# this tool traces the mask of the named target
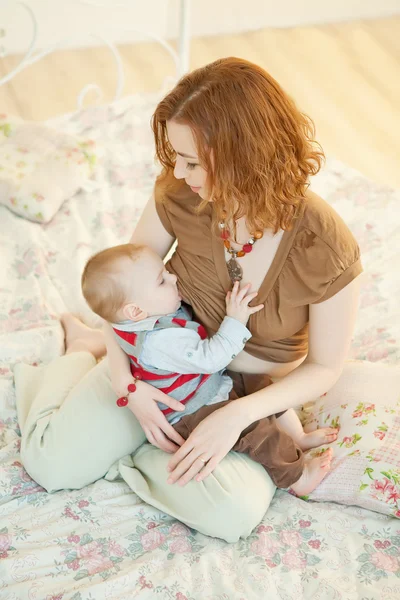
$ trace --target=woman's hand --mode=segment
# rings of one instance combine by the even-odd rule
[[[128,406],[139,422],[149,442],[153,445],[168,453],[173,453],[184,443],[184,439],[174,429],[169,423],[165,416],[157,405],[157,402],[161,402],[176,411],[180,411],[184,409],[184,405],[152,386],[142,381],[136,381],[137,388],[135,392],[128,395]]]
[[[240,414],[234,407],[235,402],[219,409],[204,419],[194,430],[180,448],[169,461],[168,466],[170,473],[168,483],[177,483],[183,486],[196,476],[196,481],[201,481],[211,474],[215,468],[232,448],[238,439],[243,429],[243,420]]]

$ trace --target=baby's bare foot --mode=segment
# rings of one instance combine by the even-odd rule
[[[308,433],[304,432],[304,434],[300,439],[296,441],[300,448],[304,451],[326,444],[332,443],[337,440],[339,430],[334,428],[320,428]]]
[[[332,449],[330,448],[325,451],[321,456],[314,458],[310,461],[305,463],[305,467],[302,475],[298,481],[290,487],[297,496],[304,496],[310,494],[319,484],[329,472],[333,455]]]
[[[102,331],[88,327],[83,322],[73,315],[69,313],[64,313],[60,318],[65,334],[65,346],[66,354],[81,351],[85,351],[89,352],[97,359],[104,355],[106,351],[103,334]]]

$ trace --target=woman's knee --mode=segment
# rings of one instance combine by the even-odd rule
[[[88,429],[84,435],[74,437],[72,428],[70,431],[71,435],[69,439],[63,439],[62,435],[58,438],[50,429],[43,433],[39,430],[34,431],[30,436],[23,437],[21,447],[21,460],[28,474],[48,492],[52,492],[62,489],[79,489],[105,476],[113,464],[124,456],[133,452],[146,440],[143,431],[133,423],[131,430],[113,431]]]
[[[242,454],[231,452],[221,465],[215,474],[219,484],[223,486],[227,493],[222,503],[215,507],[215,515],[211,535],[221,538],[229,542],[235,542],[248,537],[263,518],[277,489],[263,467]]]
[[[165,483],[168,477],[167,466],[169,455],[146,443],[134,456],[131,468],[125,467],[121,469],[121,474],[131,488],[145,501],[173,516],[199,532],[231,542],[235,542],[240,538],[246,538],[260,522],[269,506],[276,489],[271,480],[263,468],[244,455],[231,452],[207,479],[200,483],[193,481],[183,488]]]
[[[101,477],[100,471],[94,471],[85,464],[84,457],[79,464],[75,464],[64,449],[57,447],[56,448],[46,445],[46,439],[39,448],[34,442],[30,443],[23,440],[21,447],[21,459],[25,469],[29,475],[34,480],[48,492],[54,492],[63,489],[79,489]]]
[[[145,440],[144,432],[130,411],[122,411],[118,408],[118,412],[107,415],[107,411],[93,412],[86,420],[82,414],[71,415],[59,413],[49,415],[35,423],[34,427],[23,435],[21,447],[21,458],[25,468],[30,476],[49,492],[64,489],[79,489],[103,477],[114,463],[122,457],[135,451]]]
[[[133,452],[144,442],[145,438],[143,431],[131,411],[116,407],[115,396],[109,380],[106,360],[94,367],[83,376],[78,378],[74,385],[52,403],[52,388],[56,389],[56,383],[51,379],[48,368],[43,376],[45,387],[39,386],[29,400],[30,406],[22,431],[21,457],[28,474],[48,491],[53,491],[66,488],[80,488],[104,476],[113,463],[126,454]],[[68,369],[69,362],[60,358],[57,363],[64,364]],[[73,364],[67,371],[71,371]]]

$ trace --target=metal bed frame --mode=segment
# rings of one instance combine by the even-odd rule
[[[190,0],[180,0],[179,11],[179,21],[178,52],[163,38],[150,32],[139,29],[129,29],[123,31],[143,35],[159,43],[172,57],[175,67],[175,78],[177,79],[189,70],[190,36]],[[13,0],[12,4],[15,6],[19,5],[29,16],[32,26],[32,37],[27,50],[17,66],[0,79],[0,85],[6,84],[26,68],[52,53],[67,47],[74,40],[72,36],[43,49],[36,49],[39,25],[38,21],[32,9],[26,2]],[[94,32],[89,32],[88,36],[98,40],[108,47],[113,56],[116,67],[117,75],[116,89],[113,100],[117,100],[121,97],[125,81],[125,77],[121,57],[115,44]],[[88,83],[80,92],[77,97],[77,109],[82,108],[87,92],[95,90],[101,98],[102,92],[100,86],[94,83]],[[96,0],[80,0],[81,3],[96,7],[105,6]],[[118,7],[127,7],[125,3],[118,3]],[[5,32],[0,30],[0,37]]]

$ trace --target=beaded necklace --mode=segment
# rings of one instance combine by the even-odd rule
[[[243,271],[241,265],[237,262],[237,258],[241,258],[252,251],[253,247],[257,240],[263,238],[263,232],[258,230],[253,233],[247,242],[242,246],[241,250],[235,250],[231,248],[230,231],[224,219],[218,223],[222,240],[223,239],[225,248],[231,257],[227,262],[228,273],[232,282],[241,281],[243,277]],[[223,218],[226,219],[226,213],[224,210],[223,214]]]

